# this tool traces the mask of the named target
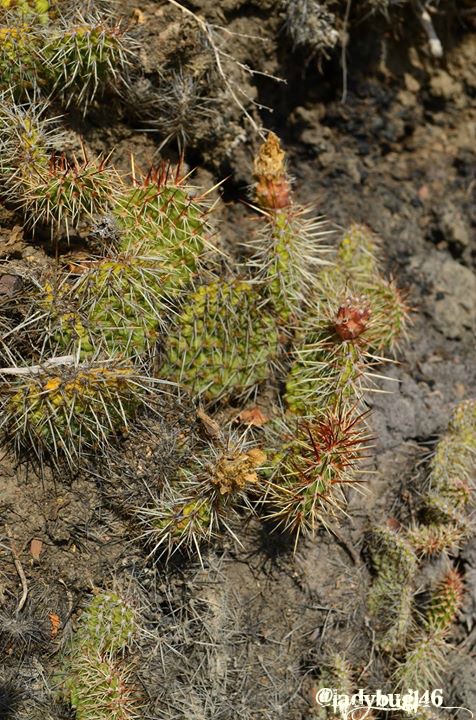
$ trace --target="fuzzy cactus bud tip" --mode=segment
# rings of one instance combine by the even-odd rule
[[[337,312],[334,322],[334,328],[337,335],[343,340],[353,340],[359,337],[367,329],[371,314],[371,310],[369,304],[361,298],[349,297],[342,303]]]
[[[291,204],[290,189],[290,184],[285,167],[285,154],[281,147],[279,139],[272,131],[260,148],[254,162],[254,176],[256,180],[256,198],[260,206],[266,209],[275,210],[286,208]]]

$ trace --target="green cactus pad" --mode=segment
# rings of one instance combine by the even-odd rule
[[[81,615],[77,630],[74,634],[62,661],[62,669],[59,675],[59,682],[62,693],[67,697],[76,713],[77,720],[132,720],[138,716],[137,696],[130,681],[131,669],[119,658],[129,646],[137,631],[136,612],[118,594],[110,592],[101,592],[95,596]]]
[[[418,564],[416,554],[405,536],[386,527],[373,528],[370,543],[371,560],[377,575],[368,593],[368,606],[371,614],[376,620],[379,626],[379,644],[384,650],[389,651],[404,647],[413,623],[413,581]]]
[[[137,516],[144,529],[143,536],[158,556],[170,556],[179,550],[193,553],[199,551],[200,545],[210,542],[218,530],[218,520],[211,497],[207,494],[202,494],[200,486],[189,484],[176,486],[172,489],[166,486],[161,495],[153,498],[151,506],[140,508],[137,512]]]
[[[266,217],[264,226],[253,240],[246,246],[255,252],[248,263],[256,276],[263,281],[266,291],[272,302],[280,319],[285,322],[305,311],[305,307],[316,294],[319,281],[319,271],[326,261],[327,247],[322,244],[322,239],[329,234],[326,221],[322,218],[308,218],[305,211],[293,207],[269,213]]]
[[[426,620],[430,628],[437,630],[446,630],[454,621],[461,606],[463,593],[463,583],[460,574],[455,570],[451,568],[440,581],[432,594],[427,614]]]
[[[56,121],[46,117],[47,104],[43,102],[36,103],[16,104],[11,97],[6,93],[0,97],[1,104],[0,111],[0,181],[3,186],[3,191],[12,201],[17,202],[28,186],[35,182],[42,182],[38,177],[47,173],[52,150],[63,142],[63,133],[57,129]]]
[[[51,158],[47,169],[40,174],[28,176],[21,199],[26,215],[33,226],[38,223],[50,226],[53,232],[61,230],[63,225],[68,235],[71,228],[78,228],[80,222],[93,220],[99,215],[106,213],[113,200],[117,186],[117,174],[102,157],[91,161],[85,157],[81,160],[75,157],[72,163],[63,156]]]
[[[275,321],[252,285],[244,281],[233,280],[215,282],[203,286],[187,297],[177,323],[177,328],[169,335],[163,374],[180,384],[192,394],[209,402],[231,397],[251,394],[259,384],[269,379],[271,364],[278,354],[279,338]]]
[[[4,25],[0,24],[0,90],[9,92],[16,98],[26,99],[29,93],[37,89],[38,71],[41,63],[38,59],[38,50],[41,44],[41,40],[36,29],[19,19],[15,24],[11,23]]]
[[[476,401],[470,400],[460,404],[455,408],[446,433],[442,437],[437,444],[431,464],[430,485],[432,493],[438,493],[441,497],[452,498],[455,505],[465,505],[470,499],[470,485],[476,457]]]
[[[352,476],[351,470],[357,466],[365,450],[368,437],[360,422],[361,418],[341,410],[329,411],[311,420],[295,422],[279,433],[281,448],[272,460],[272,468],[265,503],[271,508],[268,517],[274,520],[287,531],[294,533],[298,537],[301,533],[314,534],[318,527],[332,524],[333,519],[344,513],[347,502],[344,490],[350,484],[358,485],[359,480]]]
[[[145,391],[134,369],[126,366],[80,365],[47,367],[12,380],[7,378],[2,383],[2,430],[8,438],[13,439],[18,449],[28,448],[41,458],[45,452],[55,461],[61,457],[74,466],[85,452],[93,450],[98,452],[106,448],[110,437],[126,430],[128,422],[135,415]]]
[[[198,270],[200,261],[207,244],[206,237],[208,230],[206,218],[207,208],[189,196],[188,188],[178,181],[174,184],[168,179],[167,170],[151,173],[141,184],[137,184],[122,194],[117,203],[114,212],[116,219],[123,234],[120,250],[148,257],[162,257],[170,273],[170,278],[165,287],[169,292],[173,292],[189,282]]]
[[[115,654],[123,650],[128,646],[137,628],[136,623],[136,614],[132,607],[126,603],[118,594],[110,592],[100,592],[93,598],[81,616],[79,626],[75,636],[74,644],[84,651]]]
[[[63,690],[75,712],[75,720],[134,720],[141,717],[137,700],[137,693],[131,682],[129,669],[120,662],[109,657],[103,657],[86,654],[82,658],[77,658],[63,682]]]
[[[85,113],[97,95],[103,93],[105,89],[115,87],[128,66],[128,52],[124,40],[124,34],[119,25],[109,26],[98,21],[89,24],[80,17],[75,25],[68,24],[61,28],[50,32],[42,49],[42,54],[46,62],[45,73],[53,92],[59,95],[66,106],[75,105]]]
[[[353,226],[344,236],[337,251],[334,265],[323,270],[318,277],[319,292],[307,316],[299,335],[286,385],[286,403],[291,412],[311,415],[338,401],[354,405],[361,400],[363,382],[371,366],[378,360],[373,356],[387,348],[394,349],[398,340],[405,334],[408,309],[396,286],[380,276],[376,258],[377,246],[373,236],[359,226]]]
[[[348,407],[356,406],[361,396],[360,379],[364,371],[362,353],[359,347],[353,343],[339,341],[331,330],[323,327],[321,332],[317,332],[314,337],[309,337],[309,341],[296,349],[292,356],[292,365],[286,381],[286,391],[285,398],[288,409],[295,414],[306,415],[313,415],[335,406],[338,402]]]
[[[347,276],[358,282],[368,282],[374,280],[380,271],[379,266],[380,244],[377,238],[370,229],[363,225],[353,224],[346,230],[338,247],[336,262],[341,271]]]
[[[82,357],[92,352],[106,351],[108,356],[130,357],[140,355],[153,346],[157,336],[158,328],[164,324],[168,309],[167,302],[164,291],[174,273],[173,269],[169,269],[158,261],[129,255],[121,255],[92,264],[91,269],[83,275],[72,289],[71,294],[77,298],[83,320],[82,327],[87,326],[87,338],[74,320],[74,331],[80,335]]]

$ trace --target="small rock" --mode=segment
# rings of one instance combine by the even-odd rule
[[[413,76],[408,73],[404,73],[404,81],[406,89],[410,92],[415,94],[419,91],[421,86],[417,79]]]
[[[453,78],[444,70],[438,70],[432,77],[430,81],[430,86],[431,94],[436,97],[440,97],[449,100],[457,97],[463,95],[463,89],[462,84]]]
[[[470,232],[460,211],[453,203],[447,202],[443,208],[441,218],[441,228],[447,242],[455,244],[464,248],[468,246],[470,242]]]
[[[434,288],[436,298],[434,308],[435,325],[447,338],[452,339],[458,338],[473,327],[476,315],[476,278],[468,268],[453,260],[448,260],[443,263]]]
[[[19,276],[11,274],[5,274],[0,276],[0,296],[8,297],[11,298],[21,290],[22,284],[21,278]]]

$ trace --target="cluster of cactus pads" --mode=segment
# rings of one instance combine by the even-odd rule
[[[298,538],[328,524],[345,511],[347,485],[359,486],[359,475],[354,472],[368,445],[362,402],[365,379],[385,350],[393,351],[404,333],[408,310],[396,286],[382,276],[379,266],[380,243],[369,229],[355,224],[346,230],[336,248],[327,246],[328,224],[295,202],[280,140],[271,132],[255,157],[253,203],[260,216],[255,238],[243,244],[244,258],[239,264],[224,260],[213,237],[209,193],[191,187],[178,169],[163,164],[141,176],[133,160],[130,176],[120,176],[108,158],[62,154],[63,131],[45,101],[19,101],[6,94],[0,114],[1,143],[8,151],[0,161],[0,183],[5,199],[23,214],[27,232],[50,245],[53,257],[45,265],[18,270],[23,284],[20,318],[6,316],[1,352],[5,360],[2,388],[2,433],[13,440],[18,451],[74,471],[93,455],[104,455],[141,412],[160,412],[159,391],[184,392],[211,411],[224,403],[242,403],[266,389],[275,394],[275,411],[263,438],[266,451],[219,439],[190,460],[190,467],[160,490],[160,496],[137,512],[155,549],[193,548],[215,535],[219,526],[229,527],[228,514],[240,499]],[[212,478],[225,458],[233,477],[226,492]],[[240,471],[250,478],[260,466],[259,482],[241,483]]]
[[[408,309],[393,281],[385,280],[379,267],[380,242],[367,227],[354,225],[346,230],[337,246],[327,244],[331,233],[327,222],[296,202],[281,143],[271,132],[255,157],[253,205],[258,215],[255,236],[243,243],[241,262],[230,262],[213,237],[211,194],[192,187],[179,169],[163,164],[141,175],[133,159],[129,176],[120,175],[108,157],[93,157],[84,146],[79,153],[66,152],[64,126],[52,114],[49,97],[87,113],[98,93],[118,90],[127,70],[129,39],[109,17],[82,17],[67,3],[5,2],[1,18],[4,37],[0,74],[3,90],[0,120],[0,189],[4,200],[23,216],[26,233],[51,248],[48,262],[18,269],[23,289],[15,312],[6,312],[2,334],[2,431],[19,452],[74,471],[94,455],[105,455],[141,413],[160,412],[160,391],[185,393],[212,413],[220,404],[241,404],[265,391],[273,395],[274,409],[258,450],[241,441],[216,438],[187,460],[187,467],[158,490],[159,495],[137,512],[154,548],[197,547],[229,522],[237,504],[257,510],[297,538],[329,524],[346,510],[347,486],[360,484],[357,466],[368,444],[362,402],[365,386],[371,382],[371,367],[404,336]],[[228,479],[222,486],[216,479],[223,471]]]
[[[369,547],[376,576],[369,592],[368,600],[370,613],[376,619],[379,646],[395,660],[395,676],[401,686],[425,690],[429,687],[436,687],[445,666],[450,645],[448,640],[452,625],[462,604],[464,590],[462,576],[450,559],[470,532],[470,508],[474,498],[473,476],[476,453],[476,401],[466,401],[456,406],[446,432],[437,443],[430,465],[426,492],[422,496],[419,523],[408,528],[384,526],[375,528],[371,535]],[[440,576],[429,590],[429,597],[422,608],[417,605],[415,579],[423,564],[430,562],[436,567],[440,566]]]

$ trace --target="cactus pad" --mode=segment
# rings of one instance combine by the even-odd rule
[[[231,397],[251,394],[260,384],[269,378],[271,364],[278,353],[279,339],[274,319],[251,284],[243,281],[231,280],[202,286],[188,297],[184,305],[175,330],[169,336],[164,374],[179,383],[194,395],[201,397],[208,402]]]

